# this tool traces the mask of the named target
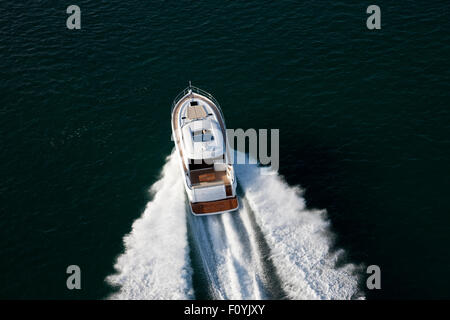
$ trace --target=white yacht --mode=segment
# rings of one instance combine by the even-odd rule
[[[237,183],[233,167],[230,160],[230,152],[227,141],[225,121],[219,104],[211,94],[190,85],[173,100],[171,116],[172,133],[179,159],[183,180],[190,204],[191,212],[195,215],[208,215],[222,213],[238,209],[239,204],[236,193],[236,187]]]

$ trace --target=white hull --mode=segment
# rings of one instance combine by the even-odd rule
[[[236,191],[237,182],[231,160],[226,134],[225,122],[218,102],[208,93],[190,86],[175,98],[172,108],[172,134],[178,156],[181,171],[192,214],[197,215],[213,215],[236,210],[239,206]]]

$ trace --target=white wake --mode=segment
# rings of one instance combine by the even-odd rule
[[[235,165],[239,183],[243,188],[247,199],[254,213],[256,221],[260,228],[271,251],[272,260],[281,281],[283,289],[290,299],[345,299],[358,298],[358,277],[355,273],[357,267],[352,264],[347,264],[337,269],[335,264],[344,251],[331,252],[332,241],[330,236],[329,225],[325,211],[307,209],[299,188],[288,186],[278,174],[262,175],[259,168],[255,165]]]
[[[257,165],[235,165],[239,182],[244,192],[245,201],[240,201],[240,211],[215,216],[195,217],[186,211],[186,199],[177,156],[174,151],[167,159],[160,179],[150,188],[154,198],[148,203],[142,216],[133,223],[131,232],[124,237],[125,252],[117,258],[115,265],[116,273],[107,277],[109,284],[119,287],[119,291],[109,298],[116,299],[194,299],[191,263],[189,249],[198,251],[212,297],[218,299],[263,299],[272,298],[275,291],[291,299],[348,299],[359,298],[356,266],[349,264],[337,268],[336,263],[344,251],[331,252],[332,243],[325,211],[306,209],[299,188],[287,185],[279,175],[261,175]],[[261,248],[261,237],[269,249],[271,267],[268,267],[267,250]],[[188,244],[187,225],[194,243]],[[273,284],[275,278],[277,285]]]
[[[238,211],[219,215],[201,217],[189,216],[189,220],[196,247],[200,254],[204,268],[208,278],[210,290],[215,299],[246,299],[259,300],[268,298],[265,276],[263,270],[260,254],[252,228],[248,222],[248,213],[244,207]]]
[[[117,273],[109,276],[107,280],[111,285],[120,287],[119,291],[109,298],[116,299],[193,299],[192,277],[187,236],[187,230],[185,206],[185,193],[180,175],[177,156],[173,153],[167,159],[160,178],[150,189],[154,199],[148,203],[143,215],[133,223],[131,232],[124,239],[125,252],[118,257],[115,266]]]

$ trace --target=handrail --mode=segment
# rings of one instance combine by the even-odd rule
[[[173,111],[178,102],[183,98],[189,94],[194,93],[201,95],[207,98],[213,102],[219,111],[223,120],[224,120],[223,112],[222,111],[220,105],[216,99],[211,94],[206,91],[194,86],[189,85],[174,98],[171,108],[171,113],[173,113]]]

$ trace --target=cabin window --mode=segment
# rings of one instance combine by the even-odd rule
[[[219,164],[225,164],[224,155],[214,158],[206,159],[206,163],[204,159],[188,159],[188,164],[189,170],[208,169],[213,169],[216,171],[225,171],[223,170],[216,170],[214,164],[218,165]]]
[[[207,161],[211,163],[207,163],[203,160],[196,159],[198,160],[190,159],[188,159],[189,170],[191,171],[193,170],[204,169],[213,168],[214,166],[214,164],[209,161]]]

